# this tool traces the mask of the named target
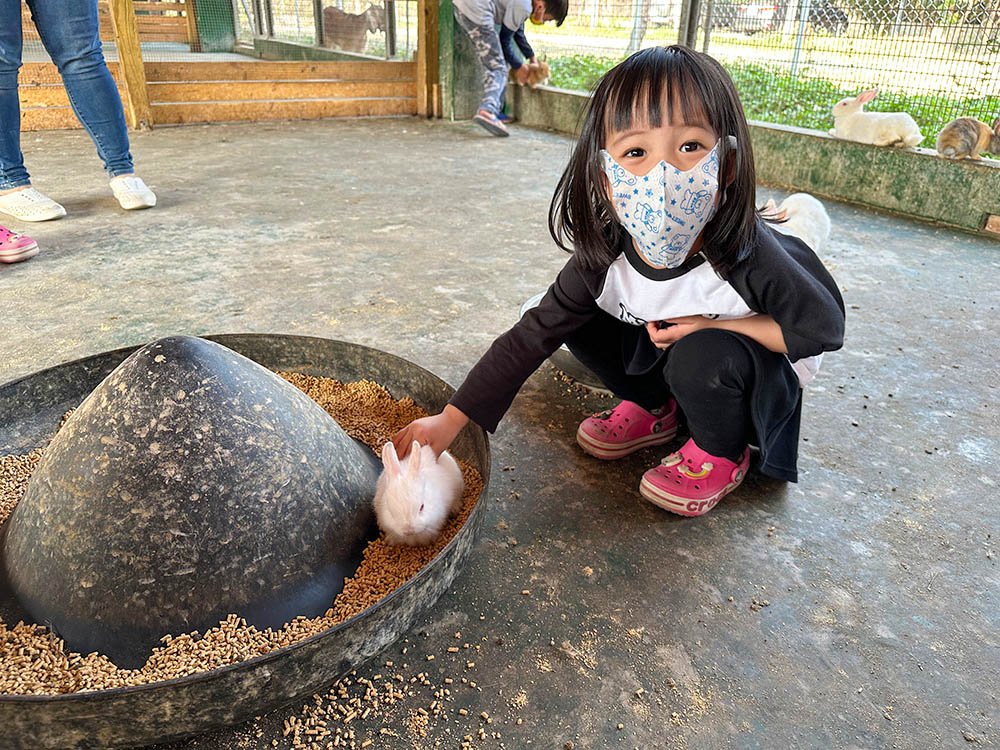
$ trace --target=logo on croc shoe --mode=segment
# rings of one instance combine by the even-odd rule
[[[686,507],[687,511],[697,514],[703,513],[709,511],[718,503],[722,496],[707,500],[697,501],[693,500],[689,502]]]
[[[692,471],[686,464],[677,469],[678,472],[692,479],[699,479],[708,475],[714,467],[711,462],[706,462],[701,465],[701,469],[697,472]]]

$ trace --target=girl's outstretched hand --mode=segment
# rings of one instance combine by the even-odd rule
[[[440,414],[422,418],[415,420],[400,430],[393,436],[392,441],[400,459],[404,458],[408,452],[414,440],[423,445],[430,445],[437,456],[447,449],[464,426],[468,423],[469,419],[465,414],[449,403]]]
[[[661,321],[651,321],[646,324],[646,329],[651,340],[657,348],[665,349],[687,334],[712,326],[713,320],[700,315],[692,315]],[[661,328],[662,324],[670,324],[665,327]]]

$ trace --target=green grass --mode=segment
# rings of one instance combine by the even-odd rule
[[[832,125],[831,105],[843,98],[856,95],[857,89],[847,90],[824,78],[805,75],[794,78],[781,68],[763,65],[730,63],[725,66],[736,83],[748,119],[827,131]],[[962,116],[971,116],[991,124],[1000,111],[1000,95],[977,97],[951,97],[946,94],[917,94],[883,89],[876,101],[866,109],[873,111],[905,111],[912,115],[926,137],[921,145],[933,149],[936,136],[947,122]],[[608,69],[620,62],[619,58],[573,55],[549,59],[551,70],[550,85],[575,90],[590,91]]]

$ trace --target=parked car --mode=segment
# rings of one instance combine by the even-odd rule
[[[830,34],[836,36],[845,32],[849,24],[847,13],[841,9],[834,6],[826,0],[813,0],[810,5],[808,19],[814,30],[824,29]]]
[[[712,6],[712,28],[727,28],[750,35],[763,31],[769,31],[777,27],[775,16],[778,6],[774,3],[748,3],[714,2]]]
[[[828,0],[810,0],[808,20],[814,30],[824,30],[831,35],[837,36],[845,32],[849,24],[849,18],[845,11],[835,6]],[[795,21],[798,22],[798,3],[792,2],[790,10],[786,3],[780,3],[773,22],[774,28],[780,28],[784,23],[787,11],[796,15]],[[793,33],[798,30],[793,29]]]

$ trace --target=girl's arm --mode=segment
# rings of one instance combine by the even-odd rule
[[[512,328],[495,340],[489,349],[472,368],[441,414],[416,420],[392,437],[399,456],[403,457],[414,439],[423,444],[430,444],[438,454],[447,448],[468,421],[474,421],[486,431],[493,432],[524,382],[571,334],[592,319],[598,310],[595,300],[595,292],[603,283],[604,272],[593,272],[582,269],[577,255],[572,255],[538,305],[528,311]]]
[[[469,417],[449,403],[441,413],[415,420],[400,430],[393,436],[392,441],[400,458],[404,457],[409,450],[414,439],[422,445],[428,445],[432,447],[436,455],[440,455],[443,451],[447,449],[461,430],[469,421]]]
[[[769,350],[778,353],[787,354],[788,350],[780,326],[768,315],[758,315],[738,319],[714,320],[697,315],[671,319],[664,322],[673,324],[661,330],[656,322],[647,323],[647,330],[652,341],[659,348],[664,349],[687,334],[706,328],[715,328],[737,332],[756,341]]]

